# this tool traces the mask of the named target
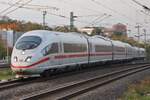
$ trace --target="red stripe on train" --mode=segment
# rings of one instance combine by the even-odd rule
[[[98,53],[91,53],[90,56],[103,56],[108,55],[112,55],[112,52],[100,52]]]
[[[59,59],[68,58],[72,58],[83,57],[88,56],[87,52],[86,54],[70,54],[66,55],[68,54],[64,55],[59,55],[55,56],[55,59]],[[99,56],[108,55],[112,55],[112,52],[100,52],[98,53],[91,53],[90,56]]]
[[[11,67],[16,68],[29,68],[34,66],[40,64],[49,60],[48,56],[47,58],[45,58],[37,62],[27,66],[17,66],[11,65]]]
[[[87,53],[85,54],[77,54],[63,55],[59,55],[55,56],[55,59],[59,59],[70,58],[85,57],[89,55]],[[51,58],[48,57],[46,58],[45,58],[33,64],[26,66],[17,66],[11,65],[11,67],[16,68],[29,68],[34,66],[45,62],[49,60]],[[101,52],[97,53],[91,53],[90,56],[99,56],[112,55],[112,52]]]
[[[59,55],[55,56],[55,59],[61,59],[66,58],[70,58],[83,57],[88,56],[88,54],[72,54],[68,55]]]

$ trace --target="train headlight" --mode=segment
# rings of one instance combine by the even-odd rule
[[[16,63],[18,60],[18,59],[15,55],[14,60]]]
[[[25,59],[26,62],[30,62],[32,57],[30,56]]]

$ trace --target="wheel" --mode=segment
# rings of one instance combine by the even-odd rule
[[[51,75],[51,71],[50,70],[46,70],[39,76],[44,77],[50,77]]]

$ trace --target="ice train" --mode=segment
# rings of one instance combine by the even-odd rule
[[[65,69],[73,67],[86,66],[93,64],[104,63],[109,62],[122,61],[138,59],[144,59],[145,57],[145,49],[143,48],[134,47],[129,44],[118,41],[115,41],[98,35],[92,36],[90,37],[82,34],[76,33],[68,33],[58,32],[43,30],[36,30],[25,33],[21,36],[17,41],[13,49],[13,50],[11,58],[11,66],[12,70],[16,73],[16,75],[20,77],[29,76],[40,75],[44,76],[47,75],[53,71],[55,71],[61,69]]]

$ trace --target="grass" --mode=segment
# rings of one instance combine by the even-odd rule
[[[129,86],[127,92],[125,92],[123,96],[122,95],[121,99],[118,100],[150,100],[150,78],[146,78],[146,79],[136,84],[133,84]]]
[[[4,69],[0,69],[0,80],[2,80],[14,78],[15,75],[13,73],[10,68],[2,68]]]

